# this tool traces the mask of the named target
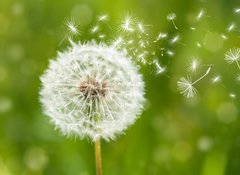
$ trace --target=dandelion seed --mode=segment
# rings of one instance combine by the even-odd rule
[[[239,14],[240,14],[240,8],[235,8],[234,11],[234,13]]]
[[[226,52],[225,57],[225,61],[226,59],[227,63],[232,64],[234,62],[236,63],[240,71],[240,63],[239,65],[240,57],[240,48],[233,48],[231,49],[230,50]]]
[[[236,78],[237,81],[240,82],[240,74],[238,74]]]
[[[183,96],[187,98],[191,98],[195,96],[197,92],[197,90],[194,86],[194,84],[195,84],[205,77],[207,75],[208,75],[211,69],[211,67],[209,67],[204,75],[203,75],[199,78],[193,82],[192,81],[190,77],[184,78],[186,77],[181,77],[179,81],[177,83],[178,89]]]
[[[112,44],[114,48],[115,46],[115,48],[121,46],[123,41],[123,38],[122,37],[118,37],[118,38],[114,40]]]
[[[196,72],[198,68],[200,63],[199,59],[195,58],[193,58],[189,66],[188,70],[191,72]]]
[[[195,31],[197,29],[194,27],[190,27],[191,30]]]
[[[175,54],[173,51],[169,50],[167,50],[167,54],[170,56],[174,56]]]
[[[139,22],[137,24],[137,28],[140,33],[144,33],[142,34],[148,35],[145,30],[145,27],[143,23]]]
[[[205,14],[205,12],[202,8],[196,17],[197,20],[199,20],[203,18]]]
[[[153,42],[156,42],[160,40],[166,39],[168,36],[168,35],[169,34],[165,33],[160,32],[156,38],[157,39]]]
[[[225,40],[229,39],[228,38],[226,35],[222,34],[221,33],[221,37]]]
[[[94,25],[90,31],[92,34],[97,33],[99,30],[99,26],[97,24],[95,27]]]
[[[77,27],[78,27],[74,19],[72,18],[71,20],[66,22],[67,30],[67,31],[70,36],[77,35],[79,34],[79,31]]]
[[[165,48],[160,48],[161,54],[161,56],[165,56],[164,55]]]
[[[170,38],[170,44],[174,44],[178,42],[180,40],[180,36],[178,35],[174,36],[171,40]]]
[[[144,98],[144,84],[141,75],[139,74],[135,64],[127,57],[125,52],[116,50],[115,47],[93,43],[79,44],[72,43],[72,47],[68,50],[58,55],[57,59],[51,61],[49,67],[41,77],[42,87],[40,93],[40,99],[45,112],[50,118],[53,123],[66,135],[75,135],[81,138],[88,137],[95,141],[100,137],[107,140],[113,139],[119,134],[123,132],[129,125],[133,124],[137,117],[141,112],[143,108]]]
[[[234,93],[230,93],[229,96],[230,98],[235,99],[236,98],[236,94]]]
[[[174,21],[176,18],[176,14],[175,13],[171,13],[167,15],[167,20],[172,22],[173,25],[175,29],[179,29],[178,28],[175,23]]]
[[[100,22],[104,21],[107,21],[109,17],[108,16],[107,14],[103,14],[98,16],[98,21],[102,21]]]
[[[227,28],[228,33],[229,32],[232,32],[236,27],[235,23],[231,23]]]
[[[121,25],[121,26],[123,30],[123,31],[128,32],[133,32],[134,30],[132,26],[132,21],[133,19],[129,16],[127,16],[123,21]]]
[[[107,36],[104,34],[100,34],[97,36],[101,39],[103,39]]]
[[[214,84],[219,83],[221,80],[221,76],[219,75],[217,75],[211,78],[211,82]]]
[[[197,47],[201,48],[203,46],[198,42],[196,43]]]
[[[158,75],[162,74],[166,72],[166,67],[161,66],[159,62],[158,62],[155,58],[154,63],[156,67],[156,74]]]

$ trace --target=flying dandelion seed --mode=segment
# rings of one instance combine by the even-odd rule
[[[196,72],[200,64],[200,63],[199,59],[198,59],[194,57],[191,62],[188,69],[189,71],[194,73],[195,72]]]
[[[234,11],[234,13],[239,14],[240,14],[240,8],[235,8]]]
[[[123,31],[128,32],[134,32],[134,30],[132,26],[133,19],[131,18],[133,17],[127,16],[126,16],[124,20],[122,22],[121,27]]]
[[[225,40],[229,39],[228,38],[225,34],[221,34],[221,37]]]
[[[78,27],[74,19],[72,18],[71,20],[66,22],[67,29],[67,33],[71,36],[69,37],[76,35],[80,34],[79,33]]]
[[[165,33],[160,32],[156,38],[157,39],[153,42],[158,42],[159,41],[167,38],[169,36],[167,35],[169,34]]]
[[[231,23],[227,28],[228,33],[229,32],[232,32],[234,29],[235,31],[236,25],[235,23]]]
[[[95,27],[94,25],[90,31],[93,35],[94,34],[98,32],[100,28],[99,27],[97,24]]]
[[[240,57],[240,48],[233,48],[231,49],[230,50],[226,52],[225,57],[225,61],[226,59],[227,63],[232,64],[234,62],[236,63],[240,71],[240,63],[239,65]]]
[[[169,50],[168,49],[166,53],[171,57],[175,55],[175,53],[173,51]]]
[[[202,8],[196,17],[197,21],[198,20],[202,19],[205,14],[205,12]]]
[[[156,69],[156,74],[158,75],[162,74],[166,72],[166,67],[161,66],[159,62],[158,63],[157,59],[155,59],[154,62]]]
[[[211,78],[211,82],[214,84],[219,83],[221,80],[221,76],[219,75],[217,75]]]
[[[236,81],[240,82],[240,74],[238,74],[236,78]]]
[[[167,20],[172,22],[173,25],[176,30],[178,29],[178,28],[175,23],[174,20],[176,20],[176,14],[174,13],[169,13],[167,16]]]
[[[197,29],[194,27],[190,27],[191,30],[195,31]]]
[[[204,75],[203,75],[199,78],[193,82],[190,77],[184,78],[186,77],[181,77],[179,81],[177,83],[178,89],[183,96],[187,98],[192,98],[197,94],[197,90],[194,86],[194,84],[195,84],[205,77],[206,76],[208,75],[211,69],[211,67],[209,67]]]
[[[229,93],[229,97],[233,99],[237,98],[236,97],[236,94],[234,93]]]
[[[138,22],[137,24],[137,28],[140,33],[143,34],[148,35],[146,32],[145,26],[142,22]]]
[[[174,36],[174,37],[170,39],[170,44],[174,44],[178,42],[180,40],[180,36],[178,35]]]
[[[107,21],[109,17],[107,14],[101,14],[103,15],[99,15],[97,19],[99,20],[97,21],[104,22],[102,21]]]
[[[198,41],[196,44],[198,48],[201,48],[202,46]]]

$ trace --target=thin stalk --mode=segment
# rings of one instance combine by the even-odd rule
[[[96,169],[96,175],[102,175],[102,167],[101,152],[101,141],[99,136],[95,141],[95,153]]]
[[[237,60],[236,59],[236,63],[240,71],[240,66]]]
[[[211,67],[209,67],[204,75],[203,75],[191,84],[192,85],[193,85],[202,79],[208,74],[209,74],[209,73],[211,69]]]

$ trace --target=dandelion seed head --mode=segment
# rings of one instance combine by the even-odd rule
[[[81,44],[72,43],[72,46],[66,51],[58,54],[57,58],[51,61],[49,67],[41,77],[42,86],[40,92],[40,99],[45,113],[58,128],[66,135],[74,135],[83,138],[88,137],[94,140],[99,136],[107,140],[114,139],[117,135],[122,133],[129,125],[133,124],[140,114],[143,108],[144,100],[144,84],[141,76],[138,72],[138,69],[128,56],[126,56],[126,52],[118,50],[113,46],[108,46],[104,44],[98,44],[90,41],[89,43]]]
[[[187,98],[193,98],[196,94],[197,93],[197,89],[193,86],[192,81],[190,78],[191,77],[184,78],[186,77],[181,77],[179,81],[177,83],[178,89],[183,96]]]
[[[230,50],[226,52],[225,56],[225,60],[228,61],[226,62],[230,64],[236,61],[239,61],[240,59],[240,48],[234,48],[230,49]]]

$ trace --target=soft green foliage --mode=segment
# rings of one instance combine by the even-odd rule
[[[43,115],[39,100],[40,76],[47,67],[49,59],[55,57],[57,50],[64,50],[69,43],[65,40],[59,45],[66,33],[63,22],[73,16],[79,23],[79,32],[89,25],[95,16],[105,11],[113,20],[121,18],[128,12],[150,25],[151,32],[154,36],[160,32],[166,32],[172,35],[178,33],[182,38],[174,47],[175,56],[170,58],[166,55],[161,56],[158,52],[159,61],[168,67],[165,75],[154,75],[148,66],[143,66],[141,70],[146,82],[146,98],[148,102],[144,113],[131,128],[113,142],[103,143],[103,174],[108,175],[213,175],[230,175],[239,174],[240,170],[240,122],[239,115],[240,98],[239,83],[236,78],[239,71],[235,64],[228,65],[225,60],[225,53],[231,48],[240,46],[239,38],[240,14],[234,12],[234,8],[240,7],[239,0],[145,0],[33,0],[0,0],[0,175],[91,175],[95,173],[94,152],[93,143],[89,140],[81,140],[73,138],[66,138],[54,130],[47,117]],[[177,80],[188,73],[187,68],[191,60],[195,56],[201,59],[202,68],[194,77],[200,77],[211,63],[211,73],[197,84],[198,94],[193,99],[187,99],[182,96],[177,89]],[[194,23],[194,19],[203,8],[206,13],[200,21]],[[167,15],[174,12],[176,16],[174,23],[178,29],[174,27],[172,22],[167,20]],[[211,78],[220,73],[222,82],[211,84]],[[235,31],[225,31],[233,21],[236,26]],[[90,35],[80,35],[79,39],[86,40],[91,39]],[[223,33],[229,37],[226,41],[221,37]],[[196,42],[201,42],[201,48],[196,47]],[[196,27],[196,31],[189,30],[191,26]],[[107,31],[110,36],[115,34]],[[231,99],[229,93],[234,93]],[[159,47],[153,48],[159,51]]]

